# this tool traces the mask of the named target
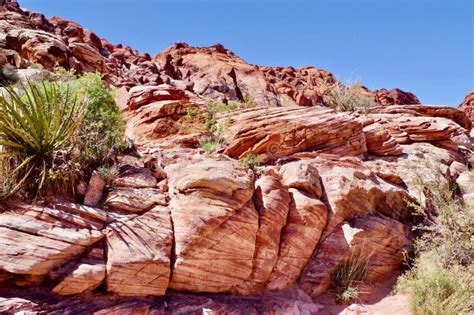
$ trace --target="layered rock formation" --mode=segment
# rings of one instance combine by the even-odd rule
[[[1,31],[0,44],[0,65],[8,64],[14,66],[10,71],[13,78],[19,79],[38,74],[38,66],[51,70],[57,66],[74,69],[80,73],[88,71],[99,71],[105,74],[105,79],[111,86],[132,88],[137,85],[157,85],[165,83],[194,93],[202,98],[217,101],[251,101],[261,106],[279,106],[292,103],[304,106],[312,106],[322,103],[322,84],[333,84],[338,82],[330,72],[310,67],[297,68],[263,67],[250,64],[219,44],[206,48],[192,47],[184,43],[178,43],[166,49],[153,58],[147,53],[141,53],[131,48],[112,44],[74,22],[57,17],[47,19],[43,14],[24,10],[13,0],[5,0],[0,6]],[[419,100],[411,93],[395,89],[390,90],[384,89],[372,91],[365,89],[368,96],[381,105],[400,104],[420,104]]]
[[[366,261],[369,281],[378,281],[401,267],[404,251],[411,251],[413,214],[407,201],[424,200],[416,179],[434,180],[429,173],[435,167],[443,173],[437,184],[446,185],[457,179],[466,203],[472,203],[474,192],[466,160],[473,147],[470,134],[472,123],[463,111],[448,107],[419,105],[415,95],[397,90],[364,91],[381,105],[363,112],[337,112],[321,105],[320,82],[337,82],[329,72],[312,68],[275,68],[250,65],[220,45],[204,48],[196,48],[180,43],[153,57],[119,45],[114,46],[73,22],[26,11],[10,0],[0,1],[1,54],[0,62],[23,70],[37,62],[50,70],[56,63],[82,71],[97,70],[106,74],[105,78],[116,90],[117,102],[126,123],[126,135],[134,150],[133,154],[117,157],[118,176],[104,188],[105,184],[96,173],[84,189],[86,206],[74,201],[50,200],[33,204],[13,202],[2,205],[0,214],[0,284],[7,298],[0,300],[0,313],[27,310],[63,313],[189,313],[209,309],[218,313],[316,313],[320,309],[311,300],[331,288],[331,274],[355,258]],[[258,104],[255,108],[238,108],[212,116],[212,124],[220,127],[217,136],[205,128],[209,109],[208,101],[247,101]],[[200,146],[213,137],[218,137],[220,152],[205,152]],[[261,166],[254,169],[239,160],[257,156]],[[20,292],[17,287],[29,287]]]

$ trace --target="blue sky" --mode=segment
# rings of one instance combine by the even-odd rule
[[[227,0],[132,0],[19,0],[22,7],[44,13],[47,17],[59,16],[73,20],[113,43],[122,43],[153,55],[177,41],[183,41],[196,46],[207,46],[216,43],[222,43],[250,63],[262,65],[301,66],[312,65],[332,72],[341,80],[360,80],[371,89],[396,87],[414,92],[424,104],[458,105],[468,91],[474,90],[474,0],[285,0],[243,0],[239,1]]]

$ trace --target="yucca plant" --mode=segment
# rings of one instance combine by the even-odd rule
[[[0,157],[4,174],[4,181],[12,182],[9,194],[16,192],[26,184],[34,184],[39,191],[42,189],[56,154],[68,146],[77,129],[83,121],[87,108],[82,100],[78,100],[77,96],[69,90],[68,85],[51,82],[45,82],[37,83],[29,82],[21,87],[21,92],[7,86],[5,95],[0,95]]]
[[[359,295],[358,285],[367,279],[369,263],[370,263],[371,255],[364,255],[361,253],[351,253],[350,257],[339,264],[330,274],[330,281],[332,289],[338,299],[342,302],[347,303],[357,298]]]

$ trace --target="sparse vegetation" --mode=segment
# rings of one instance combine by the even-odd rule
[[[251,169],[254,170],[256,166],[258,166],[261,162],[261,160],[259,156],[254,154],[249,154],[240,160],[241,162],[242,163]]]
[[[246,95],[248,96],[245,96],[244,100],[245,101],[240,104],[240,108],[245,109],[254,108],[258,105],[256,103],[250,95]]]
[[[424,176],[417,176],[416,185],[424,197],[419,203],[424,206],[411,204],[416,213],[425,215],[424,222],[416,227],[417,231],[422,233],[415,243],[415,257],[410,271],[398,280],[398,289],[409,294],[412,309],[415,314],[467,314],[473,310],[474,284],[474,216],[468,206],[464,204],[457,194],[457,188],[454,184],[440,185],[443,175],[439,167],[431,166]]]
[[[79,98],[83,98],[87,106],[87,113],[85,117],[84,122],[80,127],[76,140],[77,149],[81,151],[81,168],[89,172],[105,164],[110,164],[111,157],[126,148],[126,144],[123,138],[124,126],[120,113],[116,105],[112,94],[102,81],[102,75],[99,73],[88,73],[71,82],[78,95]]]
[[[359,83],[353,83],[346,87],[337,82],[335,83],[323,83],[321,87],[323,104],[338,111],[351,111],[349,112],[358,111],[367,112],[369,108],[377,106],[377,104],[366,92],[363,86]]]
[[[413,268],[407,274],[400,278],[397,286],[399,290],[408,293],[410,300],[412,310],[414,314],[448,314],[446,315],[468,314],[472,307],[472,298],[474,293],[472,276],[473,272],[472,265],[470,268],[457,264],[450,267],[443,266],[443,262],[438,259],[436,251],[430,251],[426,252],[421,252],[415,261]]]
[[[199,113],[200,115],[199,109],[191,107],[186,109],[186,116],[185,116],[187,120],[193,121],[199,118]]]
[[[370,256],[365,256],[361,253],[353,254],[350,257],[339,264],[334,271],[330,274],[331,288],[332,291],[340,302],[348,303],[359,297],[359,293],[358,285],[366,280],[368,265],[370,261]]]
[[[216,103],[212,103],[208,105],[208,112],[206,113],[205,122],[204,126],[208,133],[208,137],[206,138],[202,147],[206,152],[212,152],[218,150],[227,144],[227,143],[224,137],[224,133],[231,124],[233,120],[229,117],[222,121],[218,122],[216,115],[219,113],[225,112],[236,108],[235,104]]]
[[[78,177],[88,177],[93,169],[111,164],[112,157],[125,147],[123,136],[124,125],[111,93],[104,85],[99,73],[91,73],[75,78],[71,72],[63,70],[54,74],[52,82],[48,81],[32,83],[25,86],[7,88],[7,97],[0,97],[0,137],[1,153],[0,158],[3,195],[10,195],[23,189],[26,193],[34,191],[38,193],[44,190],[59,192],[71,192]]]
[[[2,186],[11,190],[2,194],[13,193],[26,186],[41,190],[44,184],[50,186],[61,185],[73,181],[77,166],[69,157],[74,136],[87,113],[86,105],[71,89],[69,85],[61,85],[49,82],[31,83],[23,87],[21,92],[11,87],[6,87],[7,97],[0,97],[0,141],[1,151],[0,155],[3,173],[0,177],[7,180]]]
[[[207,153],[211,153],[211,152],[215,151],[216,144],[211,142],[207,142],[202,145],[202,149]]]
[[[97,171],[99,175],[106,183],[110,183],[111,182],[116,178],[118,174],[118,170],[116,166],[108,166],[110,167],[105,166],[101,166],[97,168]]]

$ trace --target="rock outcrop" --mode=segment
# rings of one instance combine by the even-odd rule
[[[474,121],[474,92],[469,92],[465,97],[463,101],[459,106],[459,109],[465,112],[468,118],[472,121]]]
[[[0,256],[0,270],[7,273],[7,279],[11,277],[16,285],[40,284],[54,269],[81,255],[89,247],[103,238],[102,230],[106,222],[106,213],[101,210],[73,204],[61,203],[50,206],[20,204],[12,205],[0,214],[0,240],[3,250]]]
[[[204,160],[190,165],[179,163],[166,168],[169,178],[170,206],[175,238],[175,258],[172,276],[170,282],[170,287],[177,290],[204,292],[229,292],[242,285],[248,278],[252,271],[258,225],[258,215],[251,200],[253,193],[253,175],[241,163],[226,158],[219,160]]]
[[[118,172],[106,182],[96,171],[86,185],[85,179],[78,184],[78,195],[68,201],[50,198],[46,201],[28,202],[14,200],[0,205],[0,287],[6,298],[0,298],[0,312],[35,311],[54,313],[140,313],[147,314],[204,312],[206,308],[217,313],[316,313],[321,309],[311,300],[331,288],[331,276],[346,263],[363,262],[367,267],[368,281],[376,281],[399,269],[406,251],[410,252],[412,244],[411,226],[416,218],[407,202],[426,204],[426,197],[416,184],[419,179],[447,187],[457,180],[465,204],[473,203],[474,190],[467,160],[473,149],[470,95],[459,110],[451,107],[421,105],[414,94],[396,89],[371,91],[363,87],[364,93],[380,105],[363,112],[337,112],[324,106],[321,89],[324,84],[339,84],[331,73],[314,68],[264,67],[249,64],[221,45],[200,48],[178,43],[153,57],[121,45],[113,45],[76,23],[60,18],[50,18],[22,9],[14,0],[0,0],[0,67],[29,72],[35,63],[50,71],[57,65],[82,71],[100,71],[117,96],[117,104],[124,117],[129,150],[114,159]],[[231,110],[213,111],[210,102],[239,102]],[[217,149],[204,151],[205,143],[215,145]]]
[[[242,158],[251,154],[260,154],[270,159],[288,155],[298,156],[298,153],[302,154],[308,151],[356,156],[364,154],[367,150],[361,124],[345,113],[338,113],[320,106],[308,108],[295,106],[281,108],[260,108],[228,113],[221,116],[222,120],[231,119],[232,123],[228,128],[224,136],[229,144],[224,152],[228,155],[235,158]]]
[[[142,216],[117,220],[109,225],[106,230],[107,240],[107,274],[106,283],[108,291],[123,296],[132,296],[163,295],[168,287],[170,275],[170,258],[173,241],[173,235],[169,210],[164,207],[156,206]]]

